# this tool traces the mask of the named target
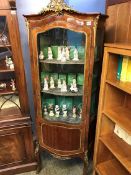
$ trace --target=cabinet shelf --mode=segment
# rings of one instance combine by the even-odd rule
[[[59,118],[47,116],[45,116],[43,118],[48,121],[60,123],[74,124],[80,124],[82,120],[81,120],[78,115],[76,118],[72,118],[70,113],[68,116],[64,118],[64,116],[63,118],[61,114]]]
[[[126,171],[125,170],[120,164],[119,162],[114,159],[107,161],[99,164],[97,165],[96,170],[99,175],[112,175],[110,174],[119,175],[128,175],[130,174]]]
[[[18,94],[18,91],[14,91],[7,89],[9,90],[5,89],[7,90],[3,90],[1,91],[0,89],[0,95],[5,95]]]
[[[107,83],[125,92],[129,94],[131,94],[131,83],[126,82],[122,82],[115,80],[106,80],[106,84]]]
[[[100,137],[101,142],[108,148],[111,152],[121,163],[126,169],[130,174],[131,172],[131,146],[130,146],[125,142],[117,136],[115,134],[111,134],[109,135],[108,135]]]
[[[50,94],[57,96],[74,96],[72,97],[77,96],[82,96],[83,94],[83,90],[81,89],[77,92],[76,93],[70,92],[62,92],[58,89],[57,88],[53,89],[49,89],[48,91],[44,90],[40,91],[43,93]]]
[[[5,73],[14,72],[16,70],[12,69],[7,68],[6,64],[5,63],[5,59],[4,59],[0,61],[0,73]]]
[[[64,64],[64,65],[67,64],[68,65],[69,64],[74,65],[72,64],[76,65],[74,64],[80,65],[84,65],[84,60],[75,61],[69,60],[71,61],[62,62],[58,60],[40,60],[40,63],[55,64],[61,64],[59,65]]]
[[[131,117],[131,113],[130,109],[126,108],[122,106],[118,107],[116,107],[105,110],[103,113],[114,122],[124,129],[130,136],[131,134],[131,121],[130,123]]]
[[[3,68],[5,67],[1,68],[0,69],[0,73],[6,73],[15,72],[15,70],[14,69],[10,70],[12,69]]]
[[[11,47],[11,44],[0,44],[0,48],[9,47]]]
[[[8,82],[6,82],[6,88],[4,89],[0,89],[0,95],[5,95],[18,94],[18,91],[16,89],[14,92],[10,86],[10,83]]]

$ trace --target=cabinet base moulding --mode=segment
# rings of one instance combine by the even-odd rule
[[[21,165],[15,166],[8,168],[0,169],[0,175],[8,175],[6,174],[11,175],[22,173],[31,171],[35,171],[37,168],[37,163],[35,162],[31,162],[33,163],[29,163]]]

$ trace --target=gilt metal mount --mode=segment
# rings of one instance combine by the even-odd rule
[[[55,13],[60,13],[64,10],[69,11],[76,11],[72,9],[71,8],[71,7],[67,5],[64,1],[65,0],[51,0],[49,4],[48,3],[47,7],[41,10],[40,14],[50,11],[57,12]]]

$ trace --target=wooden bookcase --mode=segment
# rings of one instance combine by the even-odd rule
[[[117,80],[117,76],[118,62],[119,56],[117,55],[122,55],[131,56],[131,46],[123,44],[105,44],[104,55],[103,65],[103,69],[101,79],[101,85],[99,99],[98,117],[97,121],[96,138],[95,142],[94,161],[94,174],[105,175],[115,174],[116,175],[127,175],[131,174],[131,146],[125,142],[114,133],[115,124],[119,125],[123,129],[131,136],[131,83],[121,82]]]
[[[0,175],[13,175],[17,173],[21,173],[26,171],[30,171],[36,169],[37,164],[35,160],[33,141],[31,125],[31,120],[29,110],[25,77],[24,69],[24,65],[22,57],[22,53],[19,34],[18,23],[16,14],[15,1],[0,0]],[[14,68],[10,68],[10,64],[6,64],[7,57],[12,59],[14,64]],[[12,78],[15,82],[15,88],[12,88],[11,83]],[[6,86],[3,89],[2,86]]]

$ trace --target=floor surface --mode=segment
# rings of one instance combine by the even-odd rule
[[[49,154],[47,153],[43,153],[42,159],[43,159],[42,163],[42,167],[43,167],[40,173],[38,174],[41,175],[82,175],[83,165],[83,161],[82,161],[79,159],[62,160],[57,159],[53,157]],[[36,175],[36,172],[34,171],[32,172],[24,173],[18,175]],[[90,163],[89,166],[88,175],[91,175],[92,173],[92,169],[91,171],[92,167]]]

